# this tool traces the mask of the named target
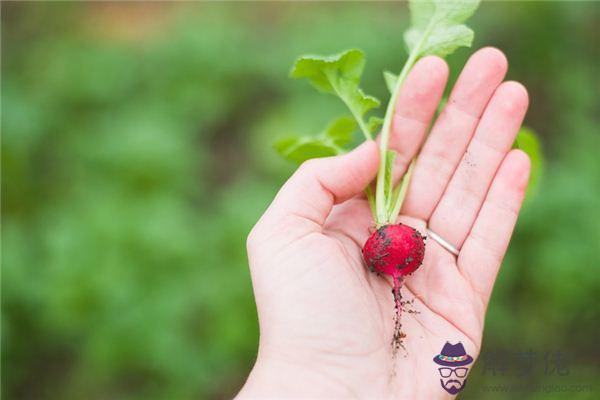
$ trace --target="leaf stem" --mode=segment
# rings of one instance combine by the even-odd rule
[[[395,109],[398,94],[410,70],[416,61],[420,54],[422,46],[432,30],[434,21],[432,18],[416,46],[412,50],[398,77],[395,87],[388,104],[380,137],[380,161],[376,186],[376,222],[377,228],[391,222],[386,205],[387,201],[385,195],[385,174],[386,156],[388,147],[392,121]]]
[[[371,211],[372,215],[375,216],[375,200],[373,191],[370,185],[366,187],[364,191],[368,201]]]
[[[366,140],[372,140],[372,137],[370,132],[366,124],[362,118],[362,117],[357,114],[353,109],[348,106],[348,107],[355,118],[364,135]],[[344,98],[344,102],[347,106],[348,105],[345,100]]]
[[[388,218],[388,222],[395,222],[400,212],[403,201],[406,195],[407,188],[411,178],[414,166],[416,162],[416,158],[414,158],[410,164],[408,169],[402,180],[402,181],[399,187],[399,190],[394,200],[394,204],[393,208],[389,211]]]

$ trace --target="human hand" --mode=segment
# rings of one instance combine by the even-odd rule
[[[405,352],[393,359],[391,343],[394,329],[394,304],[391,280],[369,272],[364,265],[360,249],[374,228],[369,206],[361,192],[375,177],[379,161],[376,143],[366,142],[347,155],[308,161],[288,180],[248,237],[248,251],[260,326],[260,344],[256,364],[239,398],[443,398],[452,396],[440,386],[439,366],[432,361],[446,342],[462,342],[468,354],[476,359],[480,348],[486,309],[496,276],[513,230],[528,181],[529,159],[522,151],[510,149],[526,112],[528,100],[525,88],[516,82],[502,82],[508,65],[503,54],[494,48],[483,48],[469,59],[419,154],[399,220],[426,234],[427,227],[461,251],[456,257],[429,237],[423,265],[408,279],[402,289],[403,299],[414,299],[414,313],[402,313]],[[446,63],[438,57],[425,57],[415,65],[399,94],[389,147],[397,151],[395,170],[404,171],[419,150],[444,89],[448,74]]]

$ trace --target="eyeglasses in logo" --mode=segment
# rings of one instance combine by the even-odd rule
[[[438,371],[441,377],[440,382],[442,388],[452,395],[454,395],[463,390],[466,385],[466,379],[469,368],[465,367],[473,362],[473,358],[467,354],[461,341],[453,345],[447,342],[442,349],[441,353],[433,358],[434,362],[439,365]]]

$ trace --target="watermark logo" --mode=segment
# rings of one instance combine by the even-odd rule
[[[463,390],[466,385],[468,370],[467,366],[473,362],[473,358],[467,354],[461,341],[453,345],[447,341],[439,354],[432,359],[437,364],[441,366],[438,369],[440,376],[440,383],[443,389],[452,395],[456,394]]]

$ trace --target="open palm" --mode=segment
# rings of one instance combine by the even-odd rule
[[[437,369],[432,360],[446,342],[461,342],[474,359],[479,352],[487,303],[515,223],[528,179],[529,163],[527,156],[518,150],[510,150],[527,108],[527,93],[519,83],[502,81],[507,69],[506,59],[497,49],[485,48],[473,55],[462,72],[444,108],[423,144],[423,139],[442,95],[448,73],[445,63],[439,58],[427,57],[417,63],[401,89],[394,118],[390,146],[398,152],[395,169],[402,173],[415,155],[420,150],[400,220],[425,234],[430,229],[460,250],[458,258],[429,238],[423,264],[406,282],[401,294],[408,303],[401,318],[405,347],[393,358],[392,346],[394,306],[390,280],[369,272],[362,261],[361,248],[374,228],[368,203],[360,194],[376,173],[378,162],[377,145],[369,141],[345,156],[314,160],[305,163],[284,186],[250,235],[248,242],[249,257],[259,317],[261,338],[257,363],[240,396],[266,398],[441,398],[450,395],[441,388]]]

